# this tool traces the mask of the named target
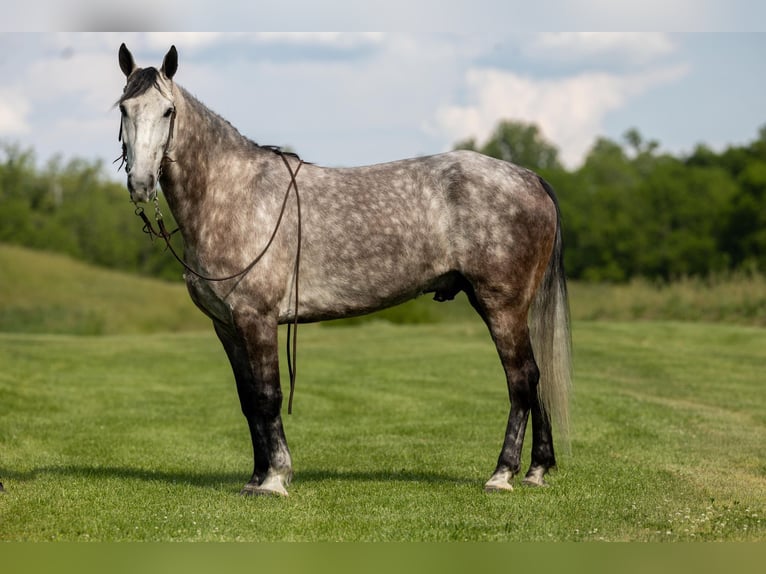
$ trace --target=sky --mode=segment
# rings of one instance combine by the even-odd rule
[[[307,161],[329,166],[363,165],[446,151],[468,137],[483,142],[501,119],[538,124],[545,138],[558,147],[562,162],[571,169],[579,166],[598,136],[620,141],[627,130],[636,127],[645,138],[659,141],[661,150],[683,155],[702,142],[715,150],[752,141],[766,121],[766,34],[753,32],[529,32],[521,30],[469,31],[456,32],[236,32],[74,32],[0,33],[0,141],[33,149],[41,164],[53,156],[103,161],[109,174],[119,177],[111,163],[121,152],[118,142],[119,112],[113,107],[125,83],[116,55],[122,41],[131,49],[138,65],[159,67],[171,44],[177,47],[180,65],[174,79],[257,143],[290,146]],[[713,12],[703,18],[724,17]]]

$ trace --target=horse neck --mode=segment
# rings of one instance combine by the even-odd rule
[[[204,213],[203,205],[209,200],[208,194],[212,177],[221,178],[227,177],[224,169],[219,169],[233,153],[247,145],[247,140],[228,122],[205,106],[182,88],[176,85],[174,91],[176,114],[173,141],[164,164],[160,182],[165,196],[176,220],[183,230],[188,228],[190,232],[199,226],[196,219]]]

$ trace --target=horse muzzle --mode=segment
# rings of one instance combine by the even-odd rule
[[[127,180],[127,186],[130,193],[131,199],[134,203],[140,203],[152,201],[156,195],[155,189],[157,181],[154,174],[149,174],[143,177],[138,177],[133,173],[129,173]]]

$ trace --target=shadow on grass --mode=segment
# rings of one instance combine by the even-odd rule
[[[462,476],[456,476],[434,472],[406,470],[397,471],[391,470],[369,471],[340,471],[325,469],[307,469],[300,471],[296,471],[296,481],[303,483],[318,483],[328,481],[342,481],[412,483],[445,484],[471,484],[479,481],[479,477],[473,479]]]
[[[27,471],[18,472],[8,469],[0,469],[0,474],[6,482],[6,490],[9,490],[8,484],[14,482],[30,482],[46,476],[59,477],[63,479],[105,479],[134,480],[148,482],[157,482],[171,484],[184,484],[201,487],[213,487],[233,483],[240,483],[247,473],[201,472],[197,473],[188,471],[167,471],[127,467],[123,466],[100,466],[66,465],[42,467]]]
[[[30,482],[46,476],[60,477],[64,479],[113,479],[165,483],[169,485],[182,484],[205,488],[225,488],[237,493],[248,478],[248,472],[208,472],[168,471],[115,466],[66,465],[60,466],[41,467],[30,471],[19,472],[7,469],[0,469],[0,475],[6,484],[6,491],[10,490],[8,485],[14,482]],[[408,470],[395,471],[391,470],[367,471],[338,471],[326,469],[307,469],[296,471],[294,482],[301,484],[319,484],[323,482],[377,482],[443,484],[468,484],[479,483],[480,477],[470,478],[439,473]]]

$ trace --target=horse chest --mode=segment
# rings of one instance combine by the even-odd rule
[[[225,300],[220,297],[210,286],[208,282],[197,277],[189,273],[185,273],[185,279],[188,291],[192,300],[199,309],[209,317],[214,320],[227,324],[231,324],[231,311],[230,307]]]

